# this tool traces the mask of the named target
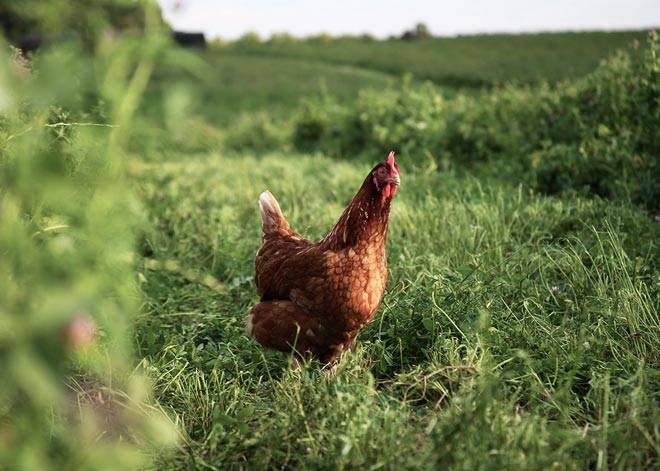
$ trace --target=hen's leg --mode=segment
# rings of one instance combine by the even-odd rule
[[[246,331],[265,347],[289,353],[295,352],[302,355],[307,355],[311,354],[318,355],[318,321],[305,311],[289,301],[268,301],[260,303],[253,307],[246,320]]]

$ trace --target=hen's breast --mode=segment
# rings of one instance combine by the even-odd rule
[[[331,299],[330,303],[335,314],[327,313],[334,318],[348,330],[359,329],[372,318],[382,299],[387,279],[387,267],[385,250],[384,246],[373,244],[358,244],[352,247],[336,251],[327,252],[325,260],[328,274],[328,295]]]

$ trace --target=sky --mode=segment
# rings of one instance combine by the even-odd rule
[[[369,33],[380,38],[400,33],[419,22],[426,23],[433,34],[445,36],[457,34],[581,30],[613,30],[646,28],[660,26],[660,0],[452,0],[411,0],[403,1],[381,0],[235,0],[159,0],[166,19],[175,29],[185,31],[202,31],[210,38],[234,39],[249,31],[255,31],[264,39],[274,33],[287,32],[296,36],[304,36],[321,33],[329,33],[334,35]]]

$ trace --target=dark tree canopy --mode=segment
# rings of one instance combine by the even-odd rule
[[[417,23],[413,29],[404,32],[400,39],[407,40],[413,40],[428,39],[433,37],[427,25],[423,23]]]
[[[0,27],[5,38],[15,45],[20,45],[26,42],[46,42],[68,37],[77,37],[88,47],[93,46],[100,34],[110,31],[118,31],[144,27],[144,3],[138,0],[50,0],[46,2],[39,0],[3,0],[0,4]]]

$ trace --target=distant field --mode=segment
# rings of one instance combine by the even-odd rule
[[[154,97],[162,93],[172,94],[171,83],[177,81],[185,86],[190,97],[191,112],[216,125],[225,126],[242,114],[264,111],[277,116],[287,116],[297,109],[301,99],[325,92],[341,103],[352,102],[360,90],[368,88],[383,89],[396,82],[399,78],[408,73],[418,80],[430,80],[444,86],[443,93],[448,96],[453,95],[457,87],[471,90],[505,82],[527,83],[543,80],[551,82],[586,74],[593,70],[601,60],[611,55],[618,48],[630,48],[637,39],[643,45],[646,32],[572,33],[476,36],[409,42],[396,40],[382,41],[366,41],[353,38],[335,39],[325,42],[270,42],[251,46],[236,44],[194,55],[206,65],[203,77],[192,81],[166,67],[160,69],[150,87],[150,94]],[[163,100],[149,98],[146,102],[155,118],[167,113],[161,107]]]
[[[204,78],[196,81],[196,86],[189,87],[194,99],[192,106],[207,119],[217,124],[225,124],[240,113],[267,110],[276,114],[286,113],[297,107],[301,98],[317,94],[325,91],[341,102],[349,101],[357,96],[359,90],[365,88],[382,88],[393,82],[394,78],[382,72],[349,65],[344,66],[317,62],[305,59],[274,57],[262,57],[237,53],[219,53],[212,51],[201,55],[202,60],[208,65]],[[173,72],[164,69],[159,71],[151,90],[152,93],[163,93],[171,83]]]
[[[618,32],[550,33],[511,35],[481,35],[407,42],[398,40],[372,41],[350,38],[334,39],[324,42],[304,41],[289,41],[271,42],[255,45],[235,44],[232,49],[246,54],[302,58],[310,60],[339,64],[348,64],[398,75],[410,73],[419,79],[428,79],[440,84],[454,86],[484,86],[511,81],[524,83],[545,80],[551,82],[583,75],[593,70],[600,61],[619,48],[630,47],[635,40],[642,43],[647,33],[643,31]]]

